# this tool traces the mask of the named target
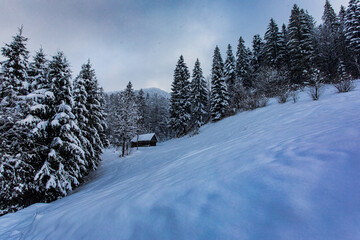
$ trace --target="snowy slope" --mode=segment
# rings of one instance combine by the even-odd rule
[[[343,239],[360,239],[360,83],[355,91],[343,94],[335,94],[335,88],[329,88],[319,101],[313,101],[304,93],[297,104],[289,103],[280,105],[273,99],[268,107],[249,112],[244,112],[214,124],[209,124],[202,128],[199,135],[165,142],[154,148],[144,148],[123,159],[119,159],[112,149],[103,154],[104,161],[91,182],[82,187],[70,196],[49,204],[36,204],[16,213],[0,217],[0,239],[262,239]]]

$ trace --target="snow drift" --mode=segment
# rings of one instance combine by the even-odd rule
[[[342,94],[335,93],[335,88],[329,87],[319,101],[313,101],[303,92],[298,103],[277,104],[276,100],[271,100],[268,107],[241,113],[218,122],[204,126],[199,135],[168,141],[154,148],[144,148],[121,160],[113,149],[103,153],[103,163],[90,182],[69,196],[49,204],[36,204],[18,212],[0,217],[0,239],[285,239],[360,239],[360,92],[359,87],[353,92]]]

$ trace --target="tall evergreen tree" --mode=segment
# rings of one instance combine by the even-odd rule
[[[280,69],[287,71],[289,68],[289,64],[288,47],[287,49],[288,41],[288,33],[287,28],[285,24],[284,25],[283,23],[281,32],[279,36],[279,47],[278,60],[278,64],[280,67]]]
[[[0,87],[0,99],[3,105],[5,100],[10,105],[16,100],[17,96],[27,94],[28,71],[28,63],[29,53],[26,47],[26,43],[28,39],[22,35],[23,30],[21,26],[18,34],[13,37],[13,42],[4,46],[1,50],[2,54],[6,59],[5,61],[1,62],[2,72],[2,76],[3,78]]]
[[[251,64],[253,73],[256,73],[263,64],[264,60],[264,43],[259,34],[255,34],[253,38],[253,47]]]
[[[251,59],[251,52],[247,47],[246,49],[245,43],[242,37],[240,37],[239,40],[237,48],[236,57],[236,66],[235,70],[238,81],[245,87],[249,88],[252,84],[251,83],[251,69],[250,65]]]
[[[96,169],[100,161],[100,155],[107,139],[102,139],[101,136],[105,130],[105,117],[103,107],[101,104],[101,96],[97,82],[94,69],[93,70],[89,60],[87,63],[83,65],[81,70],[74,82],[74,89],[73,93],[74,97],[74,111],[81,133],[80,139],[85,152],[86,162],[86,168],[85,175],[91,170]]]
[[[226,83],[229,96],[229,107],[231,112],[235,114],[237,104],[236,104],[235,100],[237,83],[236,78],[236,73],[235,71],[236,63],[232,50],[231,46],[229,43],[227,50],[227,55],[224,66],[224,75],[225,83]]]
[[[75,117],[72,111],[73,103],[71,81],[70,83],[71,73],[68,62],[62,52],[58,52],[49,63],[49,72],[48,76],[51,83],[51,98],[48,124],[46,128],[47,136],[49,144],[49,148],[43,163],[41,167],[36,174],[35,178],[46,200],[50,201],[55,199],[59,196],[64,196],[76,186],[77,186],[82,176],[81,171],[86,168],[85,158],[79,138],[81,132],[76,122]]]
[[[139,115],[139,119],[138,123],[139,133],[145,133],[148,131],[148,127],[146,123],[148,121],[147,117],[148,118],[147,106],[144,95],[144,91],[141,89],[140,89],[137,96],[137,103]]]
[[[192,105],[191,112],[191,124],[196,132],[202,125],[206,123],[208,116],[208,92],[207,87],[200,64],[200,62],[197,58],[193,71],[191,85],[191,93],[190,97]]]
[[[34,145],[29,137],[30,129],[21,122],[26,118],[26,111],[28,107],[24,97],[27,93],[28,69],[28,52],[26,48],[27,39],[22,34],[22,28],[20,28],[18,33],[10,44],[6,44],[1,50],[2,54],[5,59],[1,64],[0,77],[1,77],[0,90],[0,152],[0,210],[7,212],[11,212],[21,207],[29,205],[28,200],[36,187],[30,183],[34,173],[34,168],[32,164],[33,157],[32,153]]]
[[[29,65],[29,69],[28,73],[29,77],[29,84],[30,82],[29,88],[29,92],[36,91],[39,89],[43,89],[44,88],[48,89],[49,88],[48,79],[47,81],[48,65],[48,60],[47,60],[42,48],[41,48],[36,52],[32,62]]]
[[[326,0],[324,8],[324,12],[322,18],[323,24],[318,27],[315,32],[316,40],[316,45],[315,49],[316,53],[316,62],[320,69],[325,75],[328,82],[335,80],[337,73],[336,69],[339,61],[338,50],[337,52],[339,41],[339,33],[340,29],[339,22],[335,12],[328,0]]]
[[[216,46],[214,52],[212,68],[211,83],[211,111],[212,121],[217,121],[223,119],[227,115],[229,108],[229,98],[224,77],[224,66],[222,58],[218,46]]]
[[[190,74],[184,60],[183,56],[181,55],[176,66],[174,73],[174,79],[172,84],[172,88],[170,104],[170,120],[169,124],[174,131],[177,138],[184,135],[187,134],[190,117],[190,111],[191,103],[189,99],[190,89],[190,81],[189,83]]]
[[[325,25],[333,31],[331,32],[336,32],[338,29],[339,25],[338,18],[329,0],[326,0],[325,2],[323,16],[322,15],[323,25]]]
[[[29,104],[28,108],[26,110],[27,117],[21,122],[25,125],[28,125],[31,129],[29,137],[36,147],[33,150],[34,157],[32,161],[32,165],[36,170],[40,169],[43,163],[43,159],[45,159],[47,155],[50,143],[48,141],[47,125],[51,116],[52,106],[51,104],[53,100],[52,85],[48,76],[49,69],[48,66],[48,62],[41,48],[35,55],[32,62],[30,64],[29,76],[30,80],[29,93],[26,97]]]
[[[346,38],[346,10],[344,6],[341,6],[340,9],[338,16],[339,26],[339,30],[338,35],[339,35],[338,39],[336,52],[340,62],[344,65],[347,70],[347,72],[351,73],[354,75],[356,75],[357,70],[353,63],[352,57],[351,54],[351,49],[348,48],[348,44]]]
[[[345,36],[348,44],[348,48],[351,50],[353,62],[357,69],[357,76],[359,76],[360,74],[360,1],[358,0],[350,0],[349,3],[345,16]]]
[[[120,109],[119,107],[120,123],[119,127],[117,130],[118,135],[121,136],[122,150],[122,156],[125,156],[127,150],[129,146],[130,141],[138,132],[138,122],[139,116],[138,107],[136,101],[136,97],[130,81],[120,96]]]
[[[309,79],[311,72],[311,68],[314,48],[313,47],[313,36],[314,22],[312,17],[308,13],[301,9],[295,4],[291,12],[289,23],[288,32],[289,36],[288,47],[290,62],[290,71],[291,75],[292,83],[297,84],[303,84]]]
[[[267,65],[270,67],[276,68],[280,68],[280,61],[281,41],[281,34],[280,34],[278,26],[273,18],[271,18],[271,19],[266,32],[264,36],[265,43],[264,46],[264,56],[266,60]]]

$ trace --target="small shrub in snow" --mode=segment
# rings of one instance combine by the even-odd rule
[[[350,75],[346,73],[344,65],[341,62],[338,68],[338,77],[337,82],[334,86],[337,88],[338,92],[338,93],[342,93],[352,91],[355,87]]]
[[[335,85],[336,89],[337,87],[338,93],[342,93],[347,92],[354,90],[355,86],[352,80],[349,79],[345,79],[347,80],[344,80],[336,84]]]
[[[242,104],[242,108],[245,110],[252,110],[260,107],[264,107],[267,105],[268,99],[264,96],[266,95],[256,92],[254,92],[248,91],[248,94],[244,100]]]
[[[280,94],[277,98],[278,99],[278,103],[286,103],[289,97],[290,93],[287,91],[285,91],[281,93]]]
[[[308,92],[310,96],[311,96],[313,100],[317,100],[319,99],[323,89],[324,83],[323,85],[324,78],[321,73],[318,69],[314,69],[312,72],[311,77],[309,83],[309,87]]]
[[[292,91],[290,94],[294,104],[295,103],[297,102],[299,98],[298,93],[297,91]]]

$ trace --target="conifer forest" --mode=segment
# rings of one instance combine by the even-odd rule
[[[288,23],[280,25],[273,18],[269,20],[266,33],[254,35],[252,43],[246,43],[240,35],[236,48],[230,45],[225,49],[214,46],[211,73],[203,73],[201,59],[197,59],[194,66],[188,67],[185,61],[186,56],[181,55],[176,62],[173,74],[168,80],[172,83],[169,97],[154,93],[147,93],[146,89],[134,90],[131,79],[124,80],[129,83],[123,91],[105,93],[99,83],[90,59],[83,64],[79,73],[73,73],[65,52],[59,51],[50,56],[41,48],[31,55],[27,48],[29,41],[26,35],[26,25],[20,27],[11,42],[1,47],[1,53],[4,59],[0,65],[0,215],[11,213],[35,203],[47,203],[66,196],[86,181],[88,176],[98,168],[104,148],[112,146],[118,149],[121,157],[131,154],[131,139],[140,134],[155,133],[160,141],[198,134],[201,126],[211,122],[216,122],[242,111],[247,111],[266,106],[269,98],[276,98],[279,104],[290,101],[296,104],[299,91],[307,91],[310,98],[314,100],[321,98],[322,88],[327,84],[333,84],[339,93],[353,90],[355,86],[353,80],[360,77],[360,0],[350,0],[347,7],[341,7],[340,12],[336,14],[329,0],[326,0],[321,24],[316,24],[313,18],[306,10],[295,4],[291,11]]]

